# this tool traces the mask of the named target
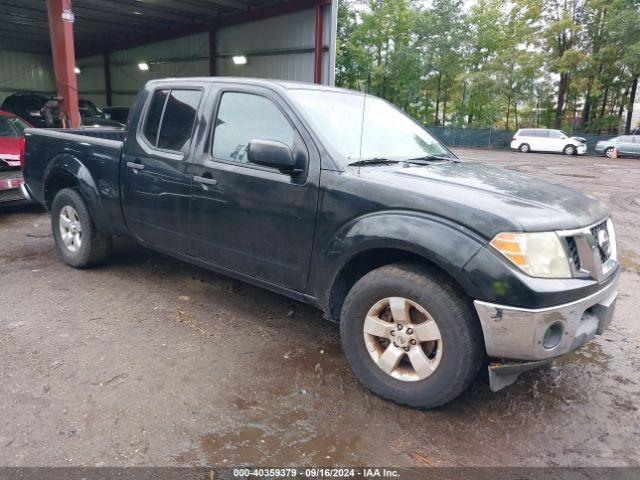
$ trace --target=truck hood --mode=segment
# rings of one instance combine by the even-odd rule
[[[413,208],[449,219],[474,230],[489,238],[501,231],[538,231],[572,229],[588,226],[604,218],[608,212],[606,206],[594,197],[575,190],[502,168],[492,167],[475,163],[452,162],[420,166],[384,168],[369,167],[360,169],[360,176],[364,179],[382,183],[393,190],[402,199],[399,208]]]

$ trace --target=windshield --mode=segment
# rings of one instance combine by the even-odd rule
[[[16,117],[10,117],[2,116],[0,119],[0,137],[19,137],[23,135],[25,128],[28,128],[28,125],[20,119]]]
[[[414,120],[382,99],[368,95],[329,91],[299,89],[290,91],[290,95],[301,108],[308,120],[332,151],[332,156],[343,167],[362,160],[373,159],[404,160],[435,156],[450,159],[455,158],[452,154]]]

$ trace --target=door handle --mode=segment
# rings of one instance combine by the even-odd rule
[[[215,186],[218,183],[217,180],[209,177],[195,176],[193,176],[193,180],[199,183]]]
[[[136,162],[127,162],[127,167],[129,167],[135,170],[142,170],[145,168],[143,164]]]

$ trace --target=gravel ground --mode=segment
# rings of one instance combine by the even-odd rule
[[[79,272],[62,264],[55,252],[47,214],[35,207],[0,208],[0,466],[33,466],[236,465],[243,462],[264,465],[372,465],[415,466],[584,465],[603,466],[640,465],[640,399],[640,349],[637,305],[640,298],[640,160],[609,160],[602,158],[458,150],[462,158],[505,166],[588,192],[608,203],[616,221],[623,270],[616,316],[610,330],[579,351],[545,369],[525,374],[510,388],[492,395],[483,376],[455,403],[435,411],[415,411],[380,400],[363,389],[347,367],[334,327],[323,322],[319,312],[305,305],[121,241],[110,262],[101,268]]]

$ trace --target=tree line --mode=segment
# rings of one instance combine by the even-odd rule
[[[470,3],[459,0],[339,0],[336,75],[336,85],[368,92],[391,101],[427,125],[490,126],[513,129],[523,126],[561,128],[566,130],[599,133],[615,133],[634,128],[632,117],[640,73],[640,0],[481,0]]]

